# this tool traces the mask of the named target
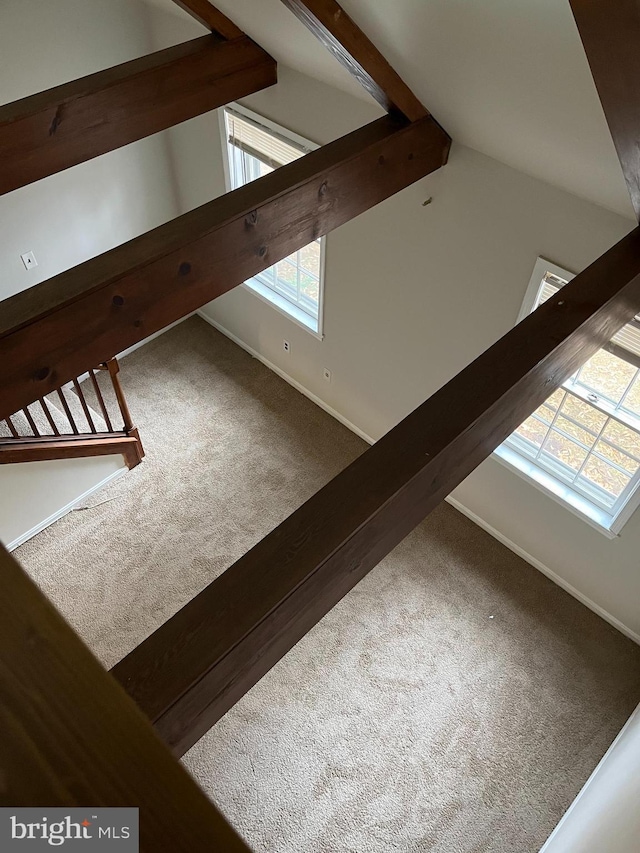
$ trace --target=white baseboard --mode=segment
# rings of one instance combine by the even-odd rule
[[[451,496],[447,496],[446,501],[517,555],[548,577],[555,583],[598,615],[636,643],[640,644],[640,635],[630,629],[621,622],[566,581],[559,575],[489,524],[457,500]]]
[[[7,550],[11,552],[42,531],[55,522],[63,517],[96,492],[119,477],[128,472],[128,468],[125,466],[112,473],[68,504],[60,509],[19,537],[6,545]]]
[[[375,444],[374,440],[358,427],[310,391],[300,383],[248,345],[216,321],[201,311],[196,311],[197,315],[271,370],[293,387],[369,444]]]
[[[521,558],[548,577],[555,583],[629,638],[640,645],[640,635],[629,628],[566,581],[559,575],[505,536],[453,497],[447,496],[446,501]],[[274,372],[301,393],[369,444],[375,444],[374,440],[363,431],[296,380],[291,377],[216,321],[199,310],[196,314]]]

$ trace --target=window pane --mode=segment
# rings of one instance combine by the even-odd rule
[[[229,144],[228,148],[229,152],[229,160],[231,175],[231,184],[234,189],[240,187],[273,171],[273,168],[264,163],[257,158],[250,155],[233,145]]]
[[[630,481],[630,478],[602,460],[592,455],[589,459],[582,472],[582,476],[589,481],[599,486],[614,497],[618,498]]]
[[[551,423],[555,416],[556,410],[545,403],[541,406],[535,412],[536,415],[547,423]]]
[[[569,439],[553,430],[551,430],[545,443],[543,452],[563,463],[575,471],[578,471],[588,455],[587,451],[580,447]]]
[[[568,393],[562,408],[562,412],[578,422],[585,428],[590,430],[598,434],[607,420],[607,416],[600,412],[592,406],[585,402]]]
[[[514,432],[518,435],[530,441],[538,447],[540,447],[546,436],[548,431],[547,427],[534,417],[530,417]]]
[[[590,449],[595,441],[595,436],[560,415],[557,419],[555,425],[560,431],[567,433],[571,436],[587,446]]]
[[[602,437],[621,448],[625,452],[640,458],[640,435],[634,431],[615,420],[611,419],[603,432]]]
[[[275,290],[276,281],[275,277],[276,269],[275,267],[269,267],[256,275],[255,278],[268,287]]]
[[[294,299],[297,295],[297,268],[289,259],[285,259],[277,263],[276,267],[278,283],[285,291],[288,294],[293,295]]]
[[[600,440],[595,447],[595,451],[626,470],[631,476],[640,468],[640,463],[621,451],[614,448]]]
[[[636,368],[627,362],[601,349],[583,366],[578,376],[578,383],[600,395],[604,396],[616,403],[620,401],[636,373]]]
[[[300,289],[301,295],[305,296],[315,304],[317,304],[319,296],[319,281],[311,276],[303,270],[301,270],[300,277]]]
[[[302,267],[317,278],[319,278],[320,272],[320,245],[316,240],[301,249],[299,252],[299,262]]]
[[[640,373],[635,380],[624,402],[623,407],[634,413],[635,415],[640,416]]]
[[[566,395],[566,393],[563,388],[559,388],[546,400],[545,405],[549,406],[552,410],[556,411],[563,401]]]

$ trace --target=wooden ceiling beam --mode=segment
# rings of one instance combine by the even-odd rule
[[[246,36],[228,44],[208,35],[186,43],[175,46],[0,107],[0,193],[5,193],[150,135],[271,85],[277,81],[276,62]]]
[[[281,0],[387,112],[398,112],[413,122],[430,114],[395,71],[376,47],[335,0]]]
[[[636,216],[640,221],[640,6],[636,0],[569,0],[622,168]]]
[[[173,0],[173,2],[184,10],[200,23],[209,29],[215,34],[226,40],[233,40],[241,37],[245,34],[227,17],[216,8],[207,0]]]
[[[0,303],[0,364],[4,365],[0,393],[0,417],[8,416],[86,370],[88,365],[98,364],[194,310],[433,171],[445,162],[449,141],[430,117],[411,124],[386,116],[358,130],[154,230]]]
[[[0,753],[0,807],[139,807],[140,850],[148,853],[169,850],[179,853],[203,853],[216,850],[231,853],[250,853],[248,849],[158,737],[146,719],[11,556],[0,545],[0,598],[3,607],[0,622],[0,726],[3,744]]]
[[[640,309],[640,227],[633,232],[521,322],[337,476],[128,655],[111,671],[152,721],[162,738],[179,755],[186,751],[481,462],[537,407]]]

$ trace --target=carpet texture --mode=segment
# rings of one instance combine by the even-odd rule
[[[184,758],[187,767],[256,851],[275,853],[427,853],[527,853],[538,850],[640,698],[640,649],[449,506],[444,503],[280,662]],[[18,558],[108,667],[120,658],[366,448],[363,442],[198,318],[192,318],[122,361],[122,381],[147,452],[145,463],[92,498],[90,508],[72,513],[16,551]]]

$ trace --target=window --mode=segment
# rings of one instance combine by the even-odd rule
[[[224,110],[223,143],[227,188],[235,189],[301,157],[317,146],[249,111],[236,106]],[[318,336],[322,337],[322,311],[325,238],[320,238],[246,281],[245,285],[263,299]]]
[[[540,406],[496,451],[496,455],[509,466],[531,478],[534,483],[595,526],[612,535],[616,535],[640,502],[640,328],[640,315],[618,333]],[[573,275],[539,258],[526,296],[520,318],[536,308],[564,286]]]

